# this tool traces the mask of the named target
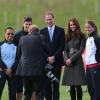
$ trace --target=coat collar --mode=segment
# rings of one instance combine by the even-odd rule
[[[88,37],[91,37],[97,35],[94,31],[93,33],[88,34]]]
[[[5,39],[3,42],[10,44],[14,43],[13,39],[11,42],[10,40],[10,42]]]

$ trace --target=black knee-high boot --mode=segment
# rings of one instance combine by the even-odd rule
[[[76,93],[75,86],[70,86],[70,92],[71,100],[76,100]]]
[[[82,100],[82,96],[83,94],[81,86],[76,86],[77,96],[77,100]]]

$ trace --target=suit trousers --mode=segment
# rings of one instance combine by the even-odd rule
[[[23,79],[22,80],[25,91],[24,92],[24,100],[31,100],[32,94],[34,92],[36,92],[36,100],[43,100],[43,84],[44,80],[43,76],[25,76],[21,78]]]
[[[13,76],[9,77],[4,73],[4,71],[0,71],[0,100],[1,100],[2,93],[7,79],[8,84],[9,96],[9,100],[16,100],[16,76],[12,74],[12,75]]]
[[[48,77],[46,77],[45,80],[45,88],[44,86],[45,90],[45,99],[48,100],[59,100],[60,99],[60,95],[59,88],[60,82],[59,83],[53,82],[52,83]],[[61,66],[59,66],[56,62],[53,66],[53,69],[51,70],[52,72],[59,81],[60,81],[61,74]]]

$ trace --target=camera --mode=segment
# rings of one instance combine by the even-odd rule
[[[54,67],[50,64],[46,64],[45,68],[46,74],[46,76],[50,79],[52,83],[57,82],[55,83],[59,83],[59,81],[52,72],[51,69]]]

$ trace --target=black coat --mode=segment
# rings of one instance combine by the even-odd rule
[[[16,73],[17,75],[22,76],[27,76],[42,75],[43,73],[43,68],[45,64],[47,56],[45,50],[46,45],[44,41],[45,41],[45,39],[42,35],[41,37],[38,33],[35,33],[21,37],[20,42],[19,40],[19,44],[18,51],[19,57],[21,52],[21,56],[18,66]]]

